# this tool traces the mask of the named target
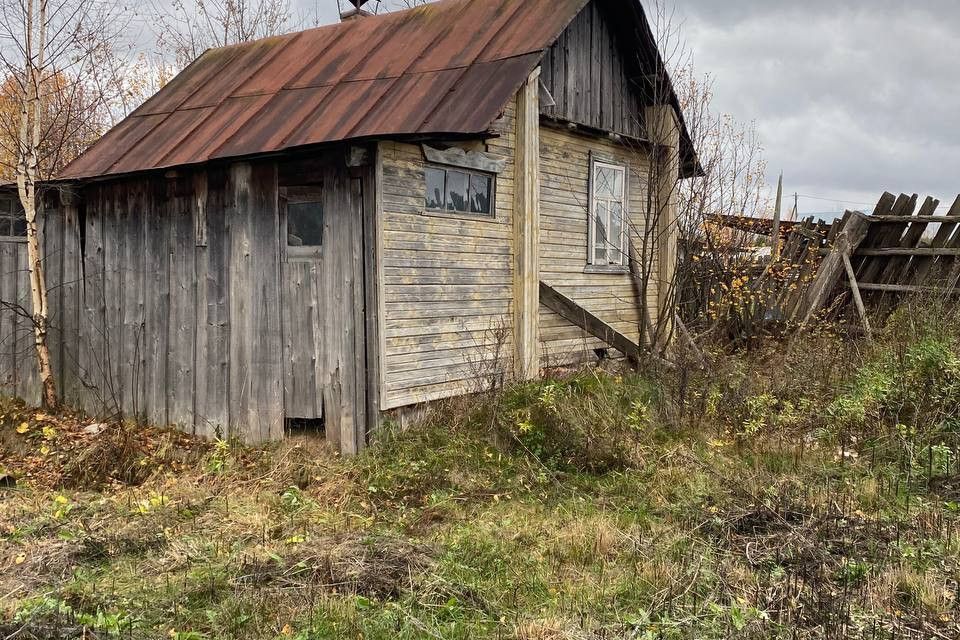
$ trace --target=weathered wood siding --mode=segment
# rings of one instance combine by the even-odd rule
[[[541,112],[549,117],[585,125],[598,130],[620,133],[635,138],[644,138],[642,99],[639,92],[629,79],[637,74],[629,70],[636,67],[627,56],[637,55],[620,47],[606,2],[593,1],[579,14],[551,47],[543,59],[541,80],[553,97],[556,106],[541,106]]]
[[[648,153],[642,148],[621,144],[598,137],[581,135],[551,127],[542,127],[540,147],[541,173],[541,248],[540,259],[541,279],[603,320],[634,341],[639,341],[640,314],[633,280],[629,274],[613,273],[591,273],[587,267],[588,253],[589,182],[591,153],[627,166],[627,196],[632,238],[639,243],[643,235],[647,198]],[[607,347],[541,304],[540,340],[542,365],[547,366],[565,365],[594,359],[593,349]],[[656,285],[653,281],[647,295],[652,309],[652,320],[656,322]]]
[[[327,436],[345,454],[354,454],[363,446],[366,426],[366,354],[364,312],[362,193],[362,180],[338,168],[327,168],[323,173],[324,245],[320,290],[323,296],[322,313],[323,358],[319,368],[324,403]]]
[[[379,288],[383,303],[382,380],[382,407],[388,409],[478,390],[492,373],[512,374],[513,333],[511,304],[516,239],[512,222],[514,201],[514,105],[510,105],[499,128],[504,134],[486,143],[487,149],[509,159],[507,169],[497,177],[497,220],[424,215],[424,161],[419,146],[391,142],[381,144],[382,180],[382,263]],[[628,203],[633,236],[642,236],[647,202],[647,152],[645,148],[540,125],[540,278],[577,302],[633,340],[639,340],[640,315],[634,283],[628,274],[590,273],[587,267],[590,153],[628,165]],[[595,360],[594,349],[608,347],[540,305],[541,365],[554,366]],[[656,320],[656,287],[652,284],[648,293]]]
[[[27,268],[27,246],[25,242],[13,241],[0,242],[0,298],[3,302],[0,312],[0,388],[4,394],[19,396],[31,402],[39,402],[38,376],[34,352],[34,337],[32,325],[26,317],[31,307],[31,298]]]
[[[171,176],[153,174],[87,185],[75,192],[64,189],[40,219],[51,310],[51,346],[53,366],[65,400],[96,417],[122,417],[178,427],[201,436],[238,437],[249,443],[282,438],[285,417],[325,417],[328,438],[347,454],[364,447],[369,413],[378,410],[367,396],[368,375],[375,375],[377,358],[367,353],[367,334],[376,335],[365,317],[368,272],[375,261],[366,258],[364,234],[373,231],[374,198],[364,198],[364,185],[374,188],[374,165],[348,167],[343,148],[326,153],[273,161],[240,162],[224,167],[179,171]],[[38,404],[40,390],[28,312],[30,301],[25,241],[0,241],[0,391]],[[322,192],[325,237],[317,262],[281,264],[279,190],[282,185],[313,185]]]
[[[163,425],[171,424],[202,436],[236,436],[252,442],[282,437],[283,411],[281,382],[276,165],[237,163],[224,174],[184,173],[175,178],[150,176],[88,186],[82,193],[84,227],[80,289],[75,293],[80,308],[78,386],[66,375],[67,399],[80,404],[94,415],[120,414]]]
[[[588,255],[589,181],[591,152],[599,158],[627,165],[627,191],[631,239],[640,247],[644,236],[647,199],[648,149],[633,140],[645,138],[643,100],[635,84],[638,66],[635,52],[625,49],[609,2],[597,0],[588,4],[551,47],[542,63],[541,79],[557,105],[540,107],[547,122],[561,121],[558,125],[542,127],[540,144],[541,174],[541,279],[635,341],[640,340],[640,314],[635,284],[628,274],[592,273],[587,269]],[[541,305],[541,360],[544,366],[565,365],[594,358],[593,350],[605,346]],[[652,322],[656,322],[656,257],[648,292]],[[614,141],[604,132],[624,135],[622,141]],[[566,128],[562,123],[575,123],[586,127]]]
[[[424,215],[424,163],[420,146],[389,142],[381,143],[382,183],[382,250],[380,291],[383,312],[381,408],[388,409],[478,390],[489,377],[509,373],[512,369],[513,226],[512,213],[514,199],[513,158],[514,109],[509,107],[500,125],[504,135],[487,143],[487,151],[508,157],[506,168],[496,179],[496,219]]]
[[[170,179],[155,175],[87,186],[78,194],[63,194],[60,206],[47,208],[42,235],[51,305],[51,345],[54,369],[66,400],[96,416],[124,416],[162,425],[172,424],[202,436],[236,436],[253,442],[282,437],[283,425],[278,272],[278,237],[275,163],[233,165],[227,175],[183,175]],[[39,393],[29,322],[6,303],[0,311],[0,380],[2,391],[38,403]],[[28,307],[26,244],[0,241],[0,300]]]

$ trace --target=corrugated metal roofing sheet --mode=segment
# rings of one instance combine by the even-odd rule
[[[280,151],[296,147],[355,138],[409,134],[480,134],[487,130],[550,45],[589,0],[445,0],[410,10],[356,19],[334,25],[207,52],[70,165],[58,177],[62,179],[89,178],[199,163],[214,159]]]

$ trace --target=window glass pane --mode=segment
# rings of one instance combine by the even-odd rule
[[[594,178],[595,182],[594,189],[594,196],[600,198],[622,200],[623,192],[624,170],[620,168],[598,165],[595,167]]]
[[[460,171],[451,170],[447,170],[446,175],[446,209],[451,211],[468,212],[468,186],[469,178],[468,174]]]
[[[322,246],[323,232],[323,216],[321,202],[304,202],[302,203],[290,203],[287,207],[287,216],[288,246]]]
[[[612,179],[611,186],[614,198],[622,201],[624,190],[624,170],[619,168],[611,170],[612,174]]]
[[[470,212],[486,214],[491,213],[491,193],[492,181],[490,177],[473,173],[470,177]]]
[[[26,237],[26,222],[25,217],[18,216],[14,219],[12,224],[13,226],[12,235],[20,237]]]
[[[427,167],[425,171],[426,185],[426,209],[440,210],[444,209],[445,177],[446,172],[441,169]]]
[[[613,201],[610,205],[610,231],[609,246],[610,248],[609,259],[612,264],[624,264],[623,245],[623,235],[624,231],[623,216],[623,208],[621,203]]]
[[[595,204],[595,213],[597,221],[596,235],[595,242],[606,244],[608,240],[607,231],[608,233],[607,223],[609,219],[609,213],[608,202],[599,199]]]
[[[594,196],[598,198],[603,198],[608,199],[613,197],[613,191],[614,171],[603,166],[597,165],[595,169],[595,175]]]
[[[608,249],[607,230],[606,223],[608,212],[606,203],[602,201],[597,201],[595,205],[595,235],[594,239],[595,251],[595,261],[600,264],[607,264]]]
[[[11,236],[11,220],[6,217],[0,217],[0,236]]]

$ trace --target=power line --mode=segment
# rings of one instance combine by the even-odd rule
[[[783,196],[784,199],[791,198],[802,198],[815,200],[829,202],[867,206],[875,206],[877,202],[866,202],[845,200],[843,199],[800,194],[792,194]],[[938,206],[936,210],[950,206],[949,203],[941,202]]]
[[[846,204],[873,205],[877,203],[872,203],[846,200],[837,198],[824,197],[801,194],[791,194],[783,198],[793,198],[797,197],[829,202],[838,202]]]

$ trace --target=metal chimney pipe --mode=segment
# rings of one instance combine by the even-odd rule
[[[349,3],[354,7],[345,10],[340,14],[341,21],[346,21],[372,15],[371,13],[361,8],[365,4],[370,0],[349,0]]]

